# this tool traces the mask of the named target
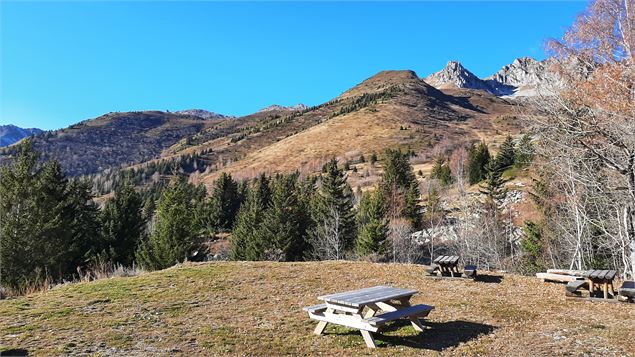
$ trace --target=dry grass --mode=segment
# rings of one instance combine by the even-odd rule
[[[239,263],[224,262],[186,265],[135,277],[109,279],[64,286],[47,292],[0,302],[0,349],[23,349],[34,355],[82,354],[109,355],[220,355],[437,355],[635,355],[634,305],[565,301],[563,286],[543,283],[534,278],[511,275],[487,275],[484,282],[456,280],[434,280],[423,277],[423,267],[414,265],[375,264],[362,262],[273,263],[269,262]],[[397,323],[377,338],[381,347],[373,351],[366,348],[358,332],[340,327],[328,327],[324,337],[311,334],[315,325],[300,308],[317,303],[315,297],[321,294],[383,284],[418,289],[413,302],[435,305],[436,309],[429,315],[428,330],[418,335],[409,325]]]

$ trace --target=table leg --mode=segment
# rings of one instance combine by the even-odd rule
[[[594,285],[592,280],[590,279],[588,279],[589,293],[589,297],[593,297],[594,291]]]
[[[374,339],[371,333],[371,332],[364,330],[360,330],[366,344],[368,348],[375,348],[377,347]]]
[[[608,282],[604,281],[603,283],[603,287],[604,299],[608,299]]]
[[[410,322],[414,329],[420,332],[423,332],[425,328],[422,324],[419,318],[415,317],[409,317]],[[410,301],[409,303],[410,298],[406,298],[408,299],[403,299],[402,298],[401,303],[403,307],[409,307],[411,306]]]
[[[321,335],[328,324],[328,322],[324,321],[319,321],[314,331],[315,334],[320,335]],[[333,309],[327,309],[326,312],[332,313],[333,311]]]

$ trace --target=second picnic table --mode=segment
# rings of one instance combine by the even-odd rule
[[[614,280],[617,273],[615,270],[587,270],[581,275],[588,280],[590,296],[594,296],[596,291],[596,287],[600,288],[599,291],[603,292],[604,299],[608,298],[609,287],[610,287],[611,295],[615,295],[613,284],[613,280]]]
[[[328,323],[332,323],[349,327],[359,329],[367,346],[371,348],[377,347],[371,332],[378,332],[388,322],[403,318],[409,319],[415,329],[422,332],[424,328],[419,319],[427,316],[434,307],[429,305],[410,305],[410,298],[418,292],[415,290],[398,288],[387,286],[376,286],[368,288],[327,295],[319,296],[318,300],[324,300],[324,304],[304,308],[308,313],[310,318],[319,321],[314,333],[321,335]],[[377,315],[380,311],[384,313]]]

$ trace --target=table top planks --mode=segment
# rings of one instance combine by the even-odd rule
[[[432,262],[441,265],[455,265],[458,263],[459,257],[460,256],[439,256]]]
[[[376,286],[374,287],[320,296],[317,298],[326,302],[331,303],[355,307],[360,307],[368,304],[412,296],[418,292],[416,290],[397,288],[386,286]]]
[[[615,270],[586,270],[582,275],[586,278],[590,279],[605,280],[613,280],[615,277],[617,273]]]

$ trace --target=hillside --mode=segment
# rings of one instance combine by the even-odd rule
[[[634,309],[627,304],[592,303],[564,300],[564,286],[540,282],[536,278],[505,274],[486,274],[481,281],[435,280],[423,277],[423,267],[418,265],[347,262],[274,263],[269,262],[191,264],[129,278],[116,278],[62,286],[46,292],[0,302],[0,350],[12,349],[25,351],[32,355],[158,355],[321,355],[506,355],[635,355]],[[430,328],[419,335],[407,324],[398,322],[377,338],[380,348],[368,351],[358,331],[328,326],[324,337],[313,336],[314,324],[301,309],[316,302],[317,295],[375,285],[391,285],[419,290],[412,301],[436,306],[425,323]]]
[[[68,174],[73,175],[91,174],[108,168],[147,161],[160,156],[163,151],[184,138],[195,134],[206,128],[226,119],[204,119],[197,116],[157,111],[145,111],[141,112],[118,112],[106,114],[94,119],[84,121],[64,129],[47,132],[33,139],[34,148],[47,157],[57,158]],[[7,148],[0,154],[6,158],[13,152],[12,148]]]
[[[0,125],[0,147],[7,146],[17,142],[25,137],[38,134],[42,132],[42,130],[35,128],[21,128],[14,125]]]
[[[353,159],[389,148],[409,148],[417,152],[431,148],[441,141],[468,142],[485,138],[489,141],[496,140],[497,134],[518,132],[519,126],[515,119],[515,104],[484,92],[464,90],[442,92],[427,84],[411,71],[384,71],[364,81],[331,101],[276,120],[273,124],[248,131],[243,130],[239,140],[216,139],[205,143],[194,149],[211,148],[217,155],[229,160],[218,170],[210,170],[196,178],[202,182],[210,184],[221,170],[230,172],[239,177],[251,177],[259,172],[286,171],[316,172],[329,157],[336,156],[345,159]]]

